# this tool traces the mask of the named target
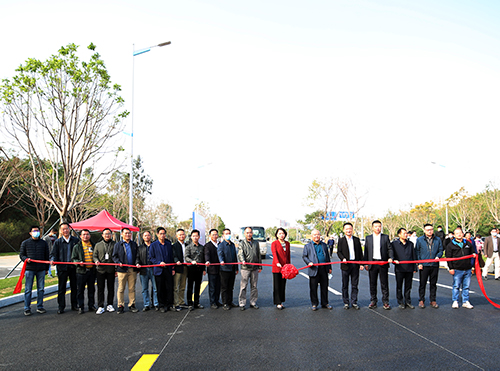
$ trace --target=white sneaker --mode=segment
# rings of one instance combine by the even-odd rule
[[[458,309],[459,307],[458,301],[454,301],[452,305],[453,310],[454,309]]]
[[[99,307],[96,312],[97,315],[103,314],[105,311],[106,310],[102,307]]]
[[[112,305],[108,305],[106,308],[107,311],[110,312],[114,312],[115,310],[113,306]]]
[[[467,302],[463,303],[462,307],[469,309],[473,309],[473,305],[471,305],[469,301],[465,301]]]

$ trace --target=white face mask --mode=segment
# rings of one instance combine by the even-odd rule
[[[497,232],[493,232],[490,234],[494,237],[498,236],[497,235]]]

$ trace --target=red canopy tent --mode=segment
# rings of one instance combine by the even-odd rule
[[[74,223],[70,223],[70,225],[74,230],[78,230],[87,229],[91,231],[101,231],[108,227],[111,231],[118,232],[125,228],[129,228],[133,232],[139,232],[140,228],[129,225],[117,219],[111,215],[108,211],[104,209],[95,216],[83,221],[78,222]]]

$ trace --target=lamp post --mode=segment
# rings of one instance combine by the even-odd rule
[[[133,150],[133,139],[134,107],[134,84],[135,60],[135,56],[149,52],[153,48],[157,47],[161,47],[172,44],[170,41],[154,45],[146,48],[135,50],[135,44],[133,44],[133,59],[132,82],[132,96],[131,119],[131,130],[130,134],[131,140],[131,147],[130,151],[131,159],[130,168],[129,199],[129,224],[133,226],[133,169],[134,165]]]

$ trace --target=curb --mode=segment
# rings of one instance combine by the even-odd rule
[[[6,307],[15,304],[19,303],[24,302],[24,294],[23,292],[19,294],[18,294],[2,299],[0,299],[0,308]],[[44,294],[50,294],[58,291],[58,285],[53,285],[45,288],[45,290]],[[35,289],[32,293],[32,299],[37,298],[37,292]],[[69,284],[66,286],[69,287]]]

